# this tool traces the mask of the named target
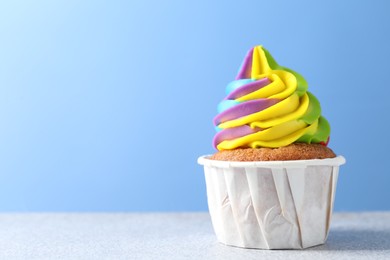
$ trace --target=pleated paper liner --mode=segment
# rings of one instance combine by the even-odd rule
[[[301,249],[318,245],[325,243],[329,229],[335,195],[339,166],[345,163],[344,157],[340,156],[334,158],[317,160],[246,162],[234,162],[211,160],[207,156],[203,156],[198,159],[198,163],[204,166],[207,189],[208,204],[212,222],[217,238],[222,244],[246,248],[271,249]]]

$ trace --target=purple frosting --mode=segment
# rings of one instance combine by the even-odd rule
[[[213,144],[216,149],[218,144],[225,140],[230,140],[244,136],[255,133],[262,130],[261,128],[256,128],[252,129],[251,127],[247,125],[242,125],[244,126],[240,126],[232,128],[225,129],[219,132],[214,136],[213,143]]]
[[[249,50],[245,57],[243,62],[238,73],[236,77],[236,80],[240,79],[251,78],[252,63],[252,59],[254,48],[250,49],[252,50]]]
[[[214,119],[214,123],[216,126],[220,124],[227,121],[232,120],[245,116],[261,111],[279,102],[279,99],[255,99],[257,100],[252,100],[241,103],[222,112],[217,115]]]
[[[214,119],[214,124],[217,126],[222,123],[227,121],[236,119],[255,113],[259,112],[269,107],[274,105],[280,101],[279,99],[268,99],[264,98],[262,99],[258,99],[246,101],[238,104],[218,114]],[[231,140],[258,132],[262,130],[260,127],[252,128],[248,125],[241,125],[243,126],[234,127],[221,130],[214,137],[213,144],[216,149],[218,144],[225,140]],[[272,81],[267,78],[262,78],[252,82],[248,83],[230,92],[224,100],[234,100],[256,91],[270,84]],[[252,62],[254,49],[253,47],[246,55],[237,75],[235,80],[246,79],[251,79]]]
[[[225,99],[226,100],[231,99],[229,100],[233,100],[246,95],[253,92],[258,90],[266,86],[272,82],[267,78],[262,78],[253,82],[248,83],[236,89],[230,93],[229,94]]]

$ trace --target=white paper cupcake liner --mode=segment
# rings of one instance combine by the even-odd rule
[[[207,189],[208,204],[212,222],[218,241],[227,245],[247,248],[270,249],[301,249],[325,243],[328,234],[336,188],[339,166],[345,163],[344,157],[340,156],[330,159],[316,160],[249,162],[234,162],[210,160],[207,156],[203,156],[198,159],[198,163],[204,166]]]

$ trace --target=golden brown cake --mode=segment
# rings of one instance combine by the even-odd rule
[[[259,148],[255,149],[251,148],[243,148],[231,150],[225,150],[219,151],[210,157],[209,159],[225,161],[274,161],[297,160],[322,159],[328,158],[332,158],[336,157],[335,153],[329,148],[323,145],[319,144],[295,143],[284,147],[276,148]]]

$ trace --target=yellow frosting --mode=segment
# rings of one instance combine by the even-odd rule
[[[220,123],[217,127],[222,130],[247,125],[253,129],[261,127],[261,131],[236,138],[228,140],[224,140],[217,145],[218,150],[234,149],[240,147],[250,147],[254,148],[263,147],[270,147],[274,148],[288,145],[294,142],[326,142],[329,135],[330,129],[326,119],[320,116],[321,112],[320,106],[318,101],[311,93],[307,92],[307,84],[303,77],[297,73],[287,68],[279,66],[268,52],[261,46],[257,46],[253,49],[250,79],[256,80],[266,78],[270,80],[270,84],[250,93],[234,99],[240,103],[252,100],[261,99],[277,99],[281,101],[261,111],[230,120]]]

